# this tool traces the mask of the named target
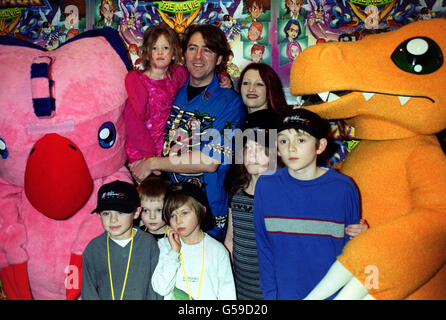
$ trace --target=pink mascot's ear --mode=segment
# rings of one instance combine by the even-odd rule
[[[36,142],[29,155],[25,172],[25,189],[26,195],[33,207],[46,216],[52,219],[65,219],[82,208],[91,195],[93,188],[93,181],[83,155],[72,141],[57,134],[53,133],[44,136]]]

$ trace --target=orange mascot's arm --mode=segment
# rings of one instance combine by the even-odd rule
[[[444,265],[446,257],[446,159],[439,146],[427,145],[416,147],[408,159],[406,165],[407,179],[409,184],[413,206],[411,211],[406,215],[393,219],[388,220],[381,224],[374,226],[348,243],[338,259],[350,272],[366,286],[372,276],[370,267],[376,267],[376,282],[369,288],[369,294],[378,299],[406,299],[410,294],[429,281],[436,272]],[[442,288],[426,287],[430,290],[441,292],[446,291],[444,283]]]

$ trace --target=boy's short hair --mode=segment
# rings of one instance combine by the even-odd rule
[[[120,180],[116,180],[112,182],[101,186],[98,191],[97,207],[90,213],[99,213],[108,210],[112,210],[121,212],[126,213],[133,213],[140,205],[140,199],[137,191],[134,185]]]
[[[143,181],[137,188],[139,195],[141,200],[164,201],[165,194],[171,182],[167,180],[157,176],[150,176]]]
[[[278,135],[282,130],[290,129],[301,130],[311,135],[317,139],[327,138],[329,130],[329,125],[327,121],[315,113],[303,108],[298,108],[284,113],[280,116],[277,125],[277,131]]]
[[[194,210],[197,216],[199,223],[203,221],[209,208],[207,198],[203,190],[199,187],[193,183],[185,182],[170,185],[167,190],[165,197],[163,212],[163,219],[166,224],[169,224],[172,212],[176,210],[182,206],[187,204]]]

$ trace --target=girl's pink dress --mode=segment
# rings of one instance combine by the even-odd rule
[[[170,69],[171,79],[166,75],[164,79],[160,80],[151,79],[143,73],[133,70],[128,73],[126,77],[125,84],[128,96],[124,112],[124,116],[127,136],[125,146],[129,163],[139,160],[146,157],[161,156],[165,132],[165,128],[175,96],[181,87],[186,83],[188,76],[187,70],[182,65],[170,65]]]

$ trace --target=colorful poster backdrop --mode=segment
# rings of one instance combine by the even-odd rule
[[[21,1],[0,1],[0,35],[8,35],[24,39],[43,47],[49,50],[53,50],[66,41],[82,32],[86,29],[86,5],[84,0],[63,0],[57,1],[41,0],[27,1],[23,0]]]
[[[292,64],[295,59],[304,49],[308,47],[308,39],[306,35],[305,20],[301,18],[295,19],[277,19],[277,36],[279,48],[279,65],[280,67],[288,64]]]
[[[51,50],[57,47],[68,39],[88,29],[109,26],[118,30],[129,51],[129,55],[135,68],[141,68],[140,61],[144,30],[161,22],[167,23],[181,37],[191,24],[215,24],[223,30],[233,51],[228,66],[228,72],[236,85],[241,70],[252,61],[261,61],[272,66],[281,78],[289,103],[293,104],[300,103],[289,94],[289,75],[292,63],[297,56],[308,47],[322,42],[337,41],[356,41],[370,34],[389,31],[421,19],[428,19],[440,16],[446,12],[446,0],[276,0],[197,0],[175,1],[101,0],[30,0],[0,1],[0,35],[9,35],[27,40]]]

